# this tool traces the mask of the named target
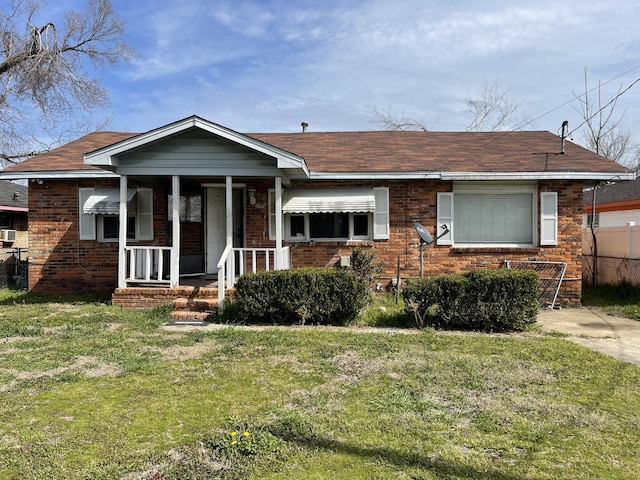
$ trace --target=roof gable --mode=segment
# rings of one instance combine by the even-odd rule
[[[123,140],[86,154],[84,163],[117,171],[124,166],[124,158],[135,156],[135,152],[169,142],[173,139],[195,131],[200,132],[228,141],[228,143],[242,147],[247,151],[275,159],[275,168],[298,170],[302,171],[304,176],[308,176],[308,170],[303,158],[274,146],[196,116],[192,116],[165,126]],[[187,173],[191,166],[183,162],[180,167],[183,173]],[[253,170],[253,165],[249,164],[249,169]],[[198,170],[195,174],[201,174]]]

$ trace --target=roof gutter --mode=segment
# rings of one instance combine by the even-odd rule
[[[431,171],[413,172],[332,172],[310,171],[310,180],[421,180],[430,179],[448,181],[493,181],[500,180],[504,181],[527,180],[577,180],[598,181],[607,180],[611,181],[634,180],[635,176],[634,172],[622,172],[618,173],[608,172],[437,172]]]
[[[67,171],[45,171],[11,172],[0,172],[0,179],[11,180],[34,179],[82,179],[105,178],[118,178],[121,176],[105,170],[71,170]]]
[[[441,179],[442,172],[427,171],[421,172],[387,172],[330,172],[310,171],[309,178],[312,180],[410,180],[433,179]]]
[[[598,181],[605,180],[612,181],[635,180],[635,172],[599,172],[567,171],[565,172],[491,172],[487,173],[483,172],[443,172],[441,180],[465,180],[469,181],[474,180],[574,180],[585,180]]]
[[[563,180],[612,181],[635,180],[635,172],[622,172],[618,173],[606,172],[495,172],[491,173],[479,172],[436,172],[430,171],[412,172],[328,172],[310,171],[308,177],[312,180],[425,180],[430,179],[448,181],[481,181],[500,180],[504,181],[525,180]],[[118,174],[103,169],[97,170],[43,171],[21,172],[0,172],[0,179],[12,180],[29,179],[82,179],[105,178],[120,178]]]

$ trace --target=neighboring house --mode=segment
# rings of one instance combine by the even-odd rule
[[[616,227],[627,226],[631,220],[640,226],[640,178],[639,180],[610,183],[586,190],[584,196],[583,228],[591,226],[592,219],[595,215],[595,227]],[[594,191],[595,193],[595,204],[594,201]]]
[[[640,285],[640,179],[600,185],[585,191],[584,198],[583,229],[583,278],[590,283],[603,284],[607,283],[616,284],[624,281],[636,285]]]
[[[28,244],[27,223],[28,225],[28,187],[10,181],[0,180],[0,248],[26,248]]]
[[[387,281],[396,276],[398,264],[402,278],[418,275],[420,243],[413,222],[421,222],[439,240],[424,251],[425,275],[501,266],[504,260],[544,260],[568,263],[560,298],[567,303],[579,304],[581,292],[581,246],[583,187],[613,177],[633,179],[632,171],[548,132],[418,132],[396,131],[274,133],[242,134],[195,116],[141,134],[108,132],[93,133],[0,172],[4,179],[30,179],[29,288],[35,291],[115,290],[114,302],[128,305],[124,295],[149,305],[201,276],[231,283],[235,275],[254,269],[342,264],[357,246],[377,253],[385,266],[383,274]]]
[[[28,238],[27,230],[28,222],[28,187],[9,181],[0,180],[0,289],[9,285],[26,285],[26,265]]]

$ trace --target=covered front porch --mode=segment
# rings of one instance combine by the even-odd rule
[[[246,207],[255,194],[255,187],[248,187],[243,183],[234,183],[232,177],[226,176],[224,184],[206,182],[199,185],[200,194],[201,224],[197,229],[188,230],[181,207],[185,201],[174,201],[170,199],[185,199],[181,194],[181,176],[172,176],[170,190],[166,197],[168,232],[165,236],[166,244],[159,244],[162,238],[154,238],[154,245],[143,245],[129,240],[127,232],[131,230],[129,223],[132,217],[129,211],[131,203],[127,175],[121,175],[119,188],[118,289],[147,288],[170,290],[165,294],[171,298],[179,287],[215,288],[218,293],[217,297],[219,308],[223,306],[226,292],[233,287],[238,276],[251,272],[287,269],[291,267],[290,248],[283,245],[281,225],[276,225],[273,246],[245,246],[253,241],[248,237]],[[275,202],[276,223],[280,224],[281,214],[282,183],[280,176],[272,179]],[[189,235],[187,246],[182,241],[184,235]],[[188,182],[193,185],[193,179]]]
[[[154,131],[139,135],[86,155],[85,163],[109,170],[119,179],[117,200],[117,229],[118,255],[117,289],[114,298],[121,304],[131,303],[122,299],[125,292],[132,297],[147,298],[140,304],[161,303],[163,297],[168,299],[181,295],[193,296],[194,288],[211,296],[211,290],[215,288],[218,308],[224,305],[225,296],[233,287],[238,276],[248,272],[291,268],[290,248],[283,245],[282,212],[282,186],[292,178],[306,178],[309,174],[303,159],[272,146],[194,116]],[[200,224],[194,227],[193,220],[185,217],[185,208],[198,212]],[[142,196],[140,185],[151,186],[152,195]],[[215,287],[205,287],[193,283],[213,282]],[[85,209],[84,214],[101,213],[95,209]]]

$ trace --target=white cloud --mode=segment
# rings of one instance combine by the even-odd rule
[[[632,0],[613,0],[606,2],[539,0],[533,5],[527,0],[501,1],[497,0],[444,2],[433,0],[300,1],[268,0],[242,2],[197,0],[184,4],[146,0],[122,8],[133,15],[125,18],[139,49],[140,58],[125,75],[126,82],[114,94],[137,99],[131,102],[124,101],[117,117],[147,119],[143,129],[160,125],[158,118],[138,114],[138,109],[162,110],[162,118],[176,119],[194,112],[239,130],[296,130],[303,119],[315,129],[372,129],[367,106],[389,107],[440,129],[464,129],[470,119],[464,108],[465,98],[479,94],[483,85],[498,80],[513,100],[521,101],[529,116],[538,116],[571,99],[582,88],[584,67],[588,65],[592,81],[609,79],[637,64],[640,35],[634,20],[640,17],[640,4]],[[539,120],[534,127],[553,130],[567,117],[575,125],[577,114],[569,105]],[[640,133],[640,116],[632,106],[625,116]],[[637,72],[615,84],[635,78]]]

